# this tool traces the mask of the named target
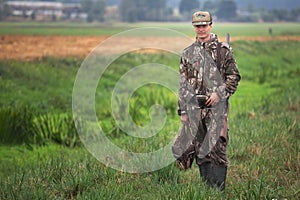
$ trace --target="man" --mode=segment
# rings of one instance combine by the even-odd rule
[[[241,77],[240,76],[234,56],[232,51],[228,44],[219,42],[217,36],[211,32],[212,26],[212,18],[209,12],[203,11],[197,11],[192,16],[192,22],[196,36],[196,41],[190,46],[184,49],[181,59],[180,66],[180,84],[178,98],[178,113],[183,124],[190,126],[191,134],[195,136],[192,142],[194,149],[194,156],[199,167],[201,178],[210,186],[224,191],[226,178],[228,162],[226,154],[226,147],[228,143],[228,130],[227,117],[229,106],[229,98],[236,90]]]

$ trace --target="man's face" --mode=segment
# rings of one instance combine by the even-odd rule
[[[212,24],[208,24],[210,25],[194,25],[194,29],[196,34],[197,34],[198,39],[205,41],[209,40],[210,39],[210,35],[212,26]]]

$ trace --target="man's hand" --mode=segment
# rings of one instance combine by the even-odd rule
[[[210,97],[206,102],[206,105],[209,106],[213,106],[217,104],[220,100],[219,95],[218,97],[217,93],[212,93]]]
[[[180,114],[180,119],[183,124],[186,124],[188,121],[188,115],[186,114],[182,114],[181,116]]]

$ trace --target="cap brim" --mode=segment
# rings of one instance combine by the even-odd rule
[[[206,25],[211,24],[211,22],[192,22],[192,25]]]

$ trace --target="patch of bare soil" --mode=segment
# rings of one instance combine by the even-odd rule
[[[146,47],[159,48],[163,50],[171,50],[169,49],[179,52],[192,43],[194,38],[144,37],[136,37],[118,38],[118,40],[112,40],[109,42],[105,43],[106,39],[109,39],[109,36],[42,36],[20,35],[2,35],[0,38],[0,60],[31,60],[40,59],[44,57],[75,57],[84,58],[100,44],[103,44],[103,47],[98,49],[100,54],[113,54],[120,53],[132,50],[133,47],[138,50]],[[242,40],[255,41],[269,41],[274,40],[285,41],[289,40],[296,41],[300,41],[300,36],[266,36],[262,37],[231,37],[232,41]],[[220,38],[221,41],[225,41],[225,38]]]

